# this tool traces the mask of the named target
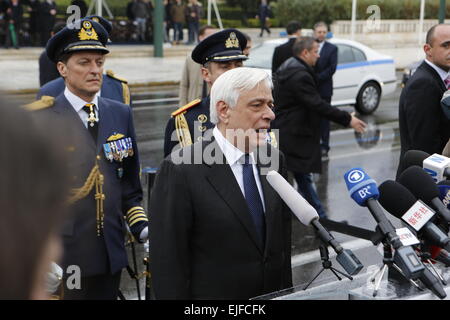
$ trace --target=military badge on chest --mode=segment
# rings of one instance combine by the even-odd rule
[[[103,143],[103,148],[106,159],[110,161],[111,163],[116,162],[120,164],[122,163],[124,158],[130,157],[134,155],[133,145],[132,141],[130,137],[126,137],[122,134],[118,133],[115,133],[107,139],[107,143]],[[117,175],[119,179],[123,177],[123,169],[121,165],[117,170]]]

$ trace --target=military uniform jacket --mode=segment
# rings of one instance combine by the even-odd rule
[[[199,164],[178,164],[171,159],[176,155],[192,155],[194,150],[218,150],[218,158],[225,159],[213,137],[212,141],[202,141],[174,152],[163,161],[156,179],[151,200],[152,214],[149,220],[149,228],[152,281],[156,299],[246,299],[292,286],[291,263],[291,213],[278,195],[268,183],[265,176],[260,174],[265,204],[266,233],[265,246],[258,240],[257,232],[242,192],[229,165],[219,161],[211,163],[204,161]],[[278,171],[286,177],[286,171],[281,153],[277,149],[270,147],[271,151],[280,163]],[[259,170],[264,167],[258,163]]]
[[[103,81],[101,89],[101,97],[110,99],[121,102],[125,104],[131,105],[130,91],[127,84],[125,80],[120,80],[113,75],[113,73],[109,73],[103,76]],[[49,96],[56,97],[63,93],[65,88],[65,83],[63,77],[58,77],[58,78],[47,83],[40,88],[37,95],[37,99],[39,99],[43,96]]]
[[[69,154],[70,170],[73,175],[72,187],[77,188],[82,187],[98,159],[99,168],[104,177],[103,191],[105,198],[103,203],[104,209],[104,225],[100,236],[97,236],[97,228],[95,190],[91,190],[89,194],[71,206],[70,215],[64,225],[62,232],[63,237],[64,253],[62,266],[64,270],[72,264],[81,267],[81,277],[100,274],[115,273],[128,265],[124,242],[124,238],[126,230],[124,216],[131,208],[141,206],[142,192],[139,174],[139,159],[131,110],[129,106],[112,100],[98,97],[99,115],[99,126],[97,146],[89,132],[82,122],[79,116],[62,93],[57,97],[53,106],[36,112],[36,115],[45,117],[52,122],[64,122],[66,127],[77,139],[69,143],[66,149]],[[123,159],[123,162],[107,160],[102,149],[108,138],[117,134],[121,134],[132,139],[134,155]]]
[[[164,157],[168,156],[176,145],[180,143],[177,133],[177,127],[180,127],[175,123],[178,121],[185,121],[190,137],[189,142],[184,141],[183,147],[201,140],[205,131],[214,127],[214,126],[210,121],[210,116],[209,112],[210,108],[210,98],[209,96],[201,100],[195,100],[173,113],[173,115],[169,120],[166,126],[164,141]],[[180,111],[186,108],[186,111]]]

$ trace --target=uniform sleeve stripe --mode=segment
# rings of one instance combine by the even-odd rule
[[[140,209],[138,210],[144,211],[143,207],[139,206],[134,207],[130,208],[127,212],[127,215],[133,212],[135,212],[133,211]]]
[[[144,215],[138,215],[140,216],[136,216],[130,219],[128,219],[128,225],[129,223],[131,227],[132,223],[133,225],[135,221],[143,219],[146,221],[148,221],[148,218]]]
[[[130,228],[131,227],[138,222],[143,221],[149,221],[145,218],[140,218],[134,221],[129,223]]]

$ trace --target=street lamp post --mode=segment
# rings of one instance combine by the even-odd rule
[[[164,33],[163,23],[164,11],[163,0],[155,0],[154,20],[153,30],[154,30],[153,34],[154,52],[154,57],[163,57],[163,44],[164,38],[163,31]]]
[[[440,0],[439,17],[439,23],[444,23],[445,19],[446,4],[446,0]]]

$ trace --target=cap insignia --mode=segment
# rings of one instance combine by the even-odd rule
[[[239,48],[239,40],[237,38],[236,34],[233,32],[231,32],[229,38],[226,40],[225,44],[226,48]]]
[[[84,21],[82,25],[82,28],[78,34],[79,40],[98,40],[98,36],[96,32],[91,23],[92,22],[86,21]]]

